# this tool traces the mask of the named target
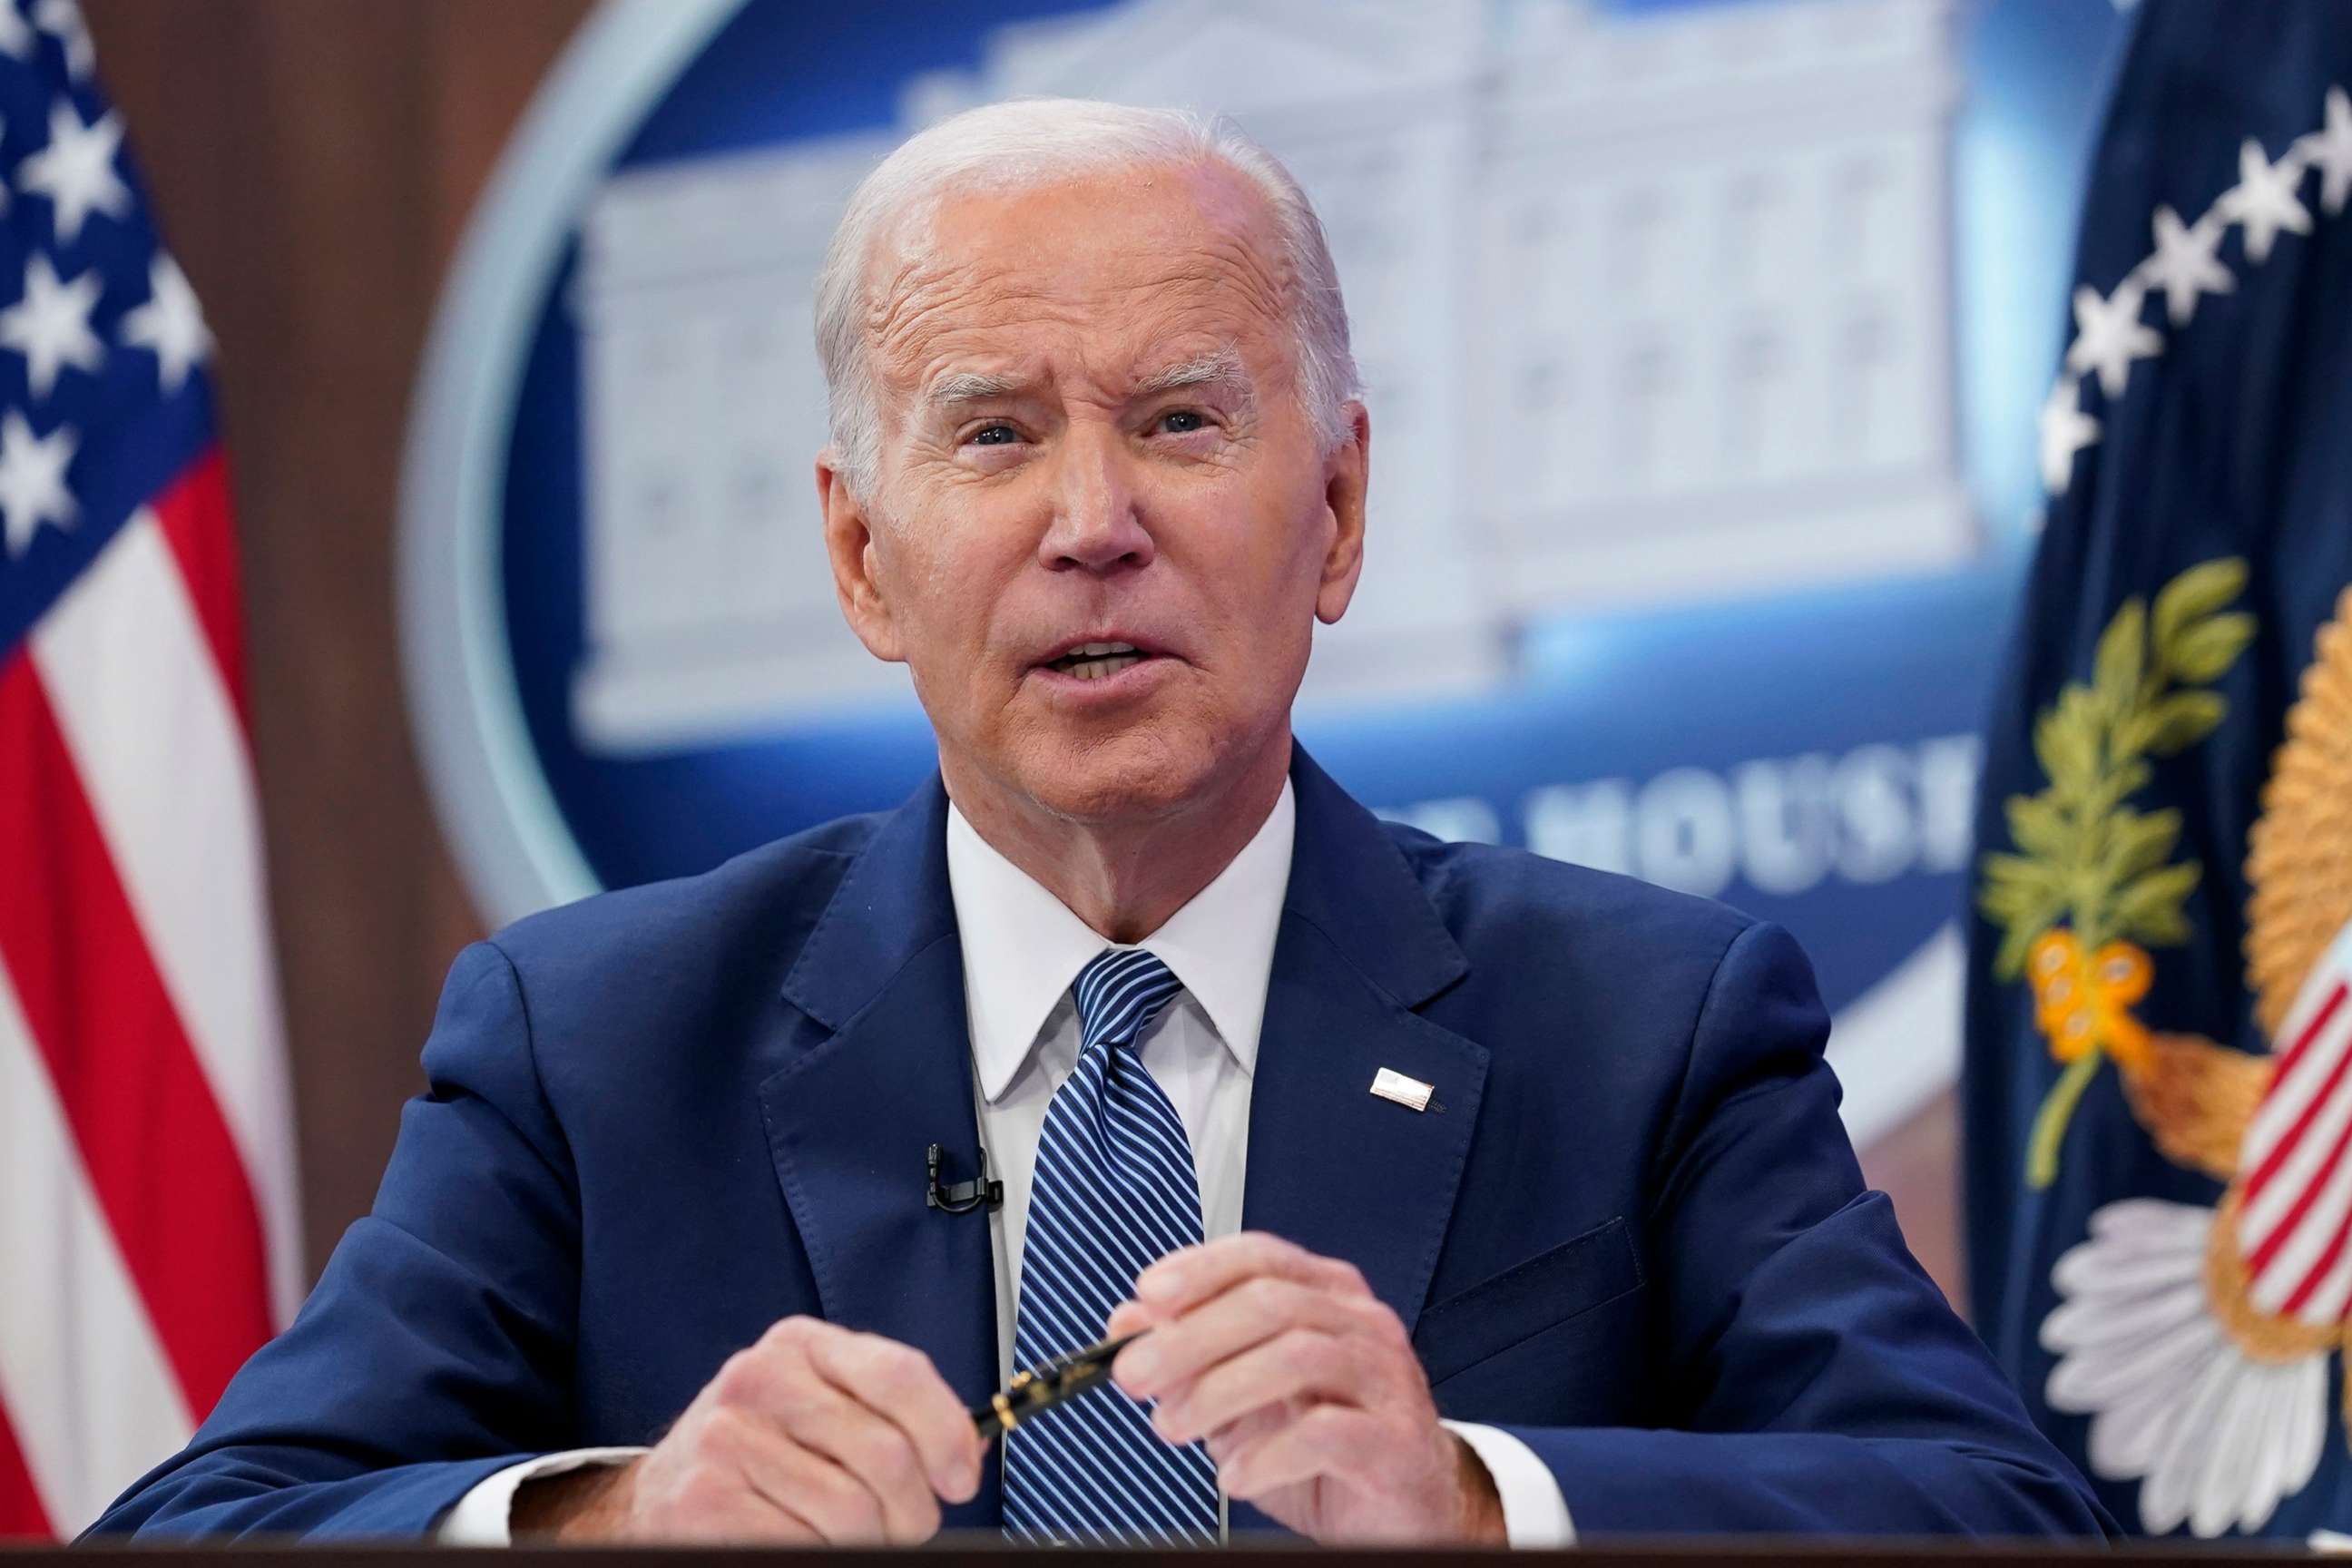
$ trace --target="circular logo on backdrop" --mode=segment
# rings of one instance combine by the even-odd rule
[[[852,188],[904,136],[972,104],[1022,95],[1094,97],[1229,112],[1290,164],[1324,216],[1349,304],[1377,455],[1365,583],[1345,622],[1321,632],[1297,718],[1302,742],[1367,805],[1443,835],[1509,843],[1738,903],[1797,932],[1821,973],[1856,1141],[1882,1132],[1953,1077],[1978,725],[2035,490],[2032,421],[2059,331],[2075,176],[2115,16],[2107,0],[1948,6],[1908,0],[1010,0],[989,8],[904,0],[884,10],[775,0],[607,0],[544,86],[483,200],[441,303],[413,413],[402,521],[404,645],[417,732],[444,819],[484,913],[499,921],[599,889],[696,871],[782,833],[900,801],[935,765],[929,732],[902,671],[869,658],[836,612],[812,479],[825,415],[809,306],[816,263]]]

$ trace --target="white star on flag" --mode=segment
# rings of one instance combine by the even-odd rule
[[[290,1318],[302,1290],[298,1191],[252,773],[234,510],[206,376],[219,360],[148,213],[130,141],[131,108],[111,114],[77,8],[62,0],[0,0],[0,186],[13,197],[0,221],[0,1535],[79,1531],[150,1458],[181,1446],[228,1372]],[[172,4],[108,1],[153,33]],[[165,79],[192,68],[166,48],[154,61]],[[186,135],[161,103],[156,133]]]
[[[0,0],[0,53],[17,59],[28,59],[37,43],[36,35],[16,5],[8,0]]]
[[[2144,266],[2149,284],[2164,290],[2170,320],[2176,327],[2186,325],[2192,318],[2200,291],[2224,295],[2234,290],[2233,276],[2217,259],[2216,251],[2225,229],[2209,219],[2185,226],[2170,205],[2162,205],[2154,214],[2155,253]]]
[[[2141,288],[2127,281],[2104,300],[2094,288],[2077,287],[2072,303],[2079,333],[2066,353],[2066,367],[2078,374],[2095,370],[2104,394],[2111,399],[2120,396],[2126,387],[2131,359],[2155,356],[2162,349],[2161,335],[2137,320],[2146,295]]]
[[[2300,235],[2311,233],[2312,219],[2295,194],[2302,170],[2284,156],[2275,164],[2265,159],[2259,142],[2250,138],[2242,143],[2240,157],[2240,183],[2221,196],[2217,205],[2225,217],[2244,226],[2246,255],[2257,264],[2265,261],[2278,232],[2283,229]]]
[[[121,325],[125,343],[152,350],[157,357],[160,386],[166,395],[178,392],[192,366],[203,360],[214,345],[196,297],[177,263],[167,252],[158,252],[151,265],[151,296],[148,301],[126,313]]]
[[[120,121],[111,110],[86,128],[69,101],[60,97],[52,107],[49,144],[22,160],[16,177],[19,189],[46,195],[54,203],[56,229],[61,243],[75,241],[87,216],[95,211],[120,217],[131,210],[131,192],[115,172],[114,162],[122,137]]]
[[[8,556],[22,557],[45,521],[64,530],[75,518],[76,503],[64,480],[78,447],[78,437],[71,426],[61,426],[45,437],[36,437],[20,411],[9,408],[0,418],[0,542],[5,542]]]
[[[2076,453],[2096,442],[2102,430],[2098,421],[2082,413],[2078,402],[2078,383],[2070,377],[2061,377],[2053,389],[2039,416],[2040,457],[2042,475],[2047,491],[2053,496],[2062,494],[2069,488]]]
[[[76,79],[88,78],[94,67],[94,48],[85,21],[75,0],[38,0],[32,17],[36,26],[57,37],[63,48],[68,72]]]
[[[2326,98],[2324,131],[2305,136],[2298,144],[2311,164],[2322,173],[2321,206],[2330,217],[2340,214],[2352,189],[2352,99],[2342,86],[2330,87]]]
[[[23,296],[18,302],[0,311],[0,343],[26,356],[27,382],[35,399],[47,397],[62,367],[68,364],[86,372],[94,372],[103,360],[105,350],[90,327],[89,317],[103,286],[96,270],[86,271],[68,282],[60,282],[45,251],[35,251],[26,266]]]

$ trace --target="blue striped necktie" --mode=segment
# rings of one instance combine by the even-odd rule
[[[1166,965],[1147,951],[1108,950],[1087,963],[1075,985],[1083,1043],[1077,1065],[1049,1104],[1032,1177],[1013,1347],[1017,1364],[1027,1368],[1099,1341],[1113,1308],[1128,1298],[1140,1271],[1165,1254],[1202,1240],[1202,1207],[1188,1137],[1174,1108],[1137,1056],[1134,1043],[1183,987]],[[1171,1447],[1150,1430],[1147,1409],[1106,1384],[1009,1434],[1003,1461],[1003,1516],[1008,1535],[1028,1541],[1214,1543],[1219,1529],[1215,1471],[1202,1443]]]

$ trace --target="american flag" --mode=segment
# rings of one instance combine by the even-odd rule
[[[2037,1420],[2126,1524],[2145,1532],[2315,1540],[2352,1521],[2352,1448],[2341,1426],[2352,1282],[2352,35],[2340,5],[2176,0],[2136,8],[2084,186],[2066,344],[2039,422],[2047,508],[1988,733],[1977,838],[1984,851],[1970,963],[1965,1137],[1975,1319]]]
[[[289,1314],[301,1285],[289,1105],[240,662],[240,615],[226,481],[204,369],[212,343],[189,283],[162,244],[122,149],[122,124],[97,91],[90,42],[72,0],[0,0],[0,1535],[68,1535],[91,1521],[120,1489],[184,1443],[238,1366]]]
[[[2266,1317],[2293,1317],[2311,1325],[2334,1329],[2352,1317],[2352,928],[2312,968],[2281,1028],[2279,1062],[2266,1096],[2247,1130],[2239,1159],[2243,1179],[2238,1215],[2238,1238],[2250,1279],[2249,1302]]]

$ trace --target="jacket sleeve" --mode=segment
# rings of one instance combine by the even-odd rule
[[[449,976],[424,1058],[428,1090],[405,1107],[395,1149],[372,1211],[348,1231],[294,1324],[247,1363],[185,1449],[135,1483],[91,1529],[91,1535],[193,1536],[424,1537],[477,1481],[538,1452],[570,1447],[570,1382],[578,1289],[578,1201],[568,1151],[541,1089],[520,980],[503,951],[486,942],[462,952]]]
[[[1649,1227],[1662,1430],[1506,1427],[1544,1460],[1558,1480],[1580,1539],[1622,1532],[1961,1532],[1987,1536],[2115,1533],[2115,1527],[2066,1460],[2036,1431],[1994,1363],[1908,1253],[1885,1195],[1866,1190],[1837,1111],[1839,1089],[1822,1055],[1828,1026],[1806,959],[1784,931],[1759,924],[1737,936],[1721,960],[1696,1023],[1685,1082],[1652,1173]]]

